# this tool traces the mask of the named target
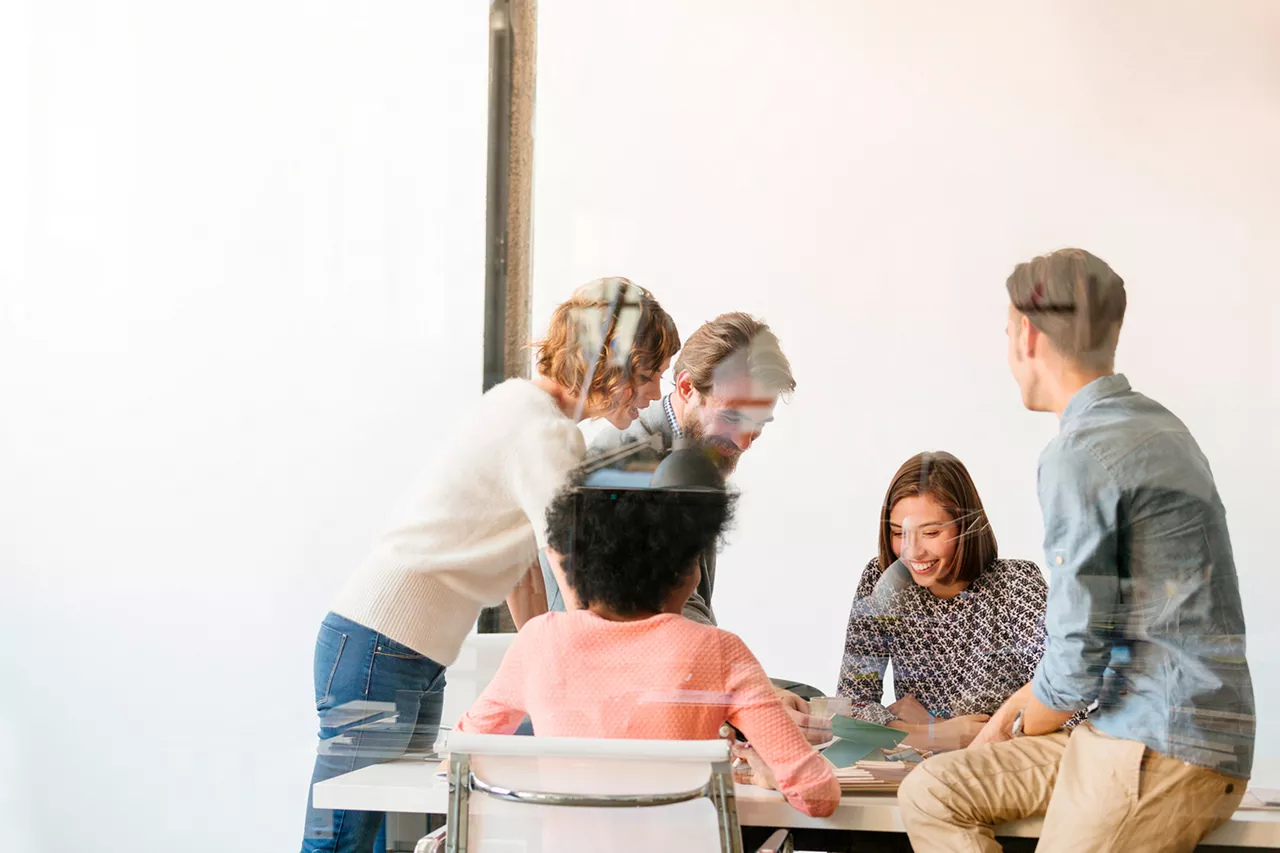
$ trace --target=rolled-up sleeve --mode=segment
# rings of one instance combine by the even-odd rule
[[[1038,488],[1045,526],[1045,552],[1051,575],[1045,617],[1046,645],[1032,682],[1033,695],[1047,707],[1062,712],[1083,710],[1098,697],[1115,640],[1124,618],[1120,586],[1122,555],[1120,547],[1121,496],[1111,477],[1089,451],[1069,441],[1059,441],[1047,448],[1039,463]]]

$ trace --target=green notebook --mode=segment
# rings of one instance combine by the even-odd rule
[[[836,768],[850,767],[880,751],[880,748],[862,743],[837,739],[821,753]]]
[[[849,767],[883,749],[893,749],[907,736],[905,732],[848,717],[837,715],[832,720],[833,734],[837,740],[823,751],[823,755],[836,767]]]

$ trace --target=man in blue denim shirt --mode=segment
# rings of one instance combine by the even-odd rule
[[[1225,514],[1208,462],[1184,424],[1164,407],[1131,389],[1124,376],[1113,373],[1114,355],[1126,305],[1124,282],[1102,261],[1084,250],[1066,249],[1019,265],[1009,279],[1009,361],[1027,409],[1058,413],[1061,431],[1039,458],[1038,488],[1045,524],[1045,547],[1051,578],[1046,615],[1047,649],[1032,681],[1007,701],[968,750],[934,757],[909,776],[899,795],[908,832],[916,851],[998,851],[991,825],[1035,815],[1046,816],[1038,850],[1192,850],[1207,833],[1230,817],[1240,803],[1252,765],[1255,707],[1245,652],[1245,626]],[[1090,720],[1069,734],[1059,730],[1069,716],[1090,707]]]

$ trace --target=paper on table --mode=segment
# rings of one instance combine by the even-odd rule
[[[1247,791],[1239,807],[1241,809],[1262,810],[1275,810],[1280,809],[1280,789],[1262,788],[1254,788],[1250,787]]]
[[[879,748],[888,749],[895,747],[906,737],[908,733],[892,728],[878,725],[849,717],[837,716],[832,719],[832,731],[835,738],[863,743]]]
[[[832,745],[823,750],[822,755],[833,765],[838,768],[849,767],[879,751],[880,747],[859,742],[840,739],[836,739]]]
[[[895,748],[906,737],[906,733],[893,729],[842,716],[836,716],[832,721],[834,740],[822,753],[836,768],[850,767],[868,757],[883,750]]]

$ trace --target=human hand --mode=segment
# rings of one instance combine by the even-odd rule
[[[775,693],[789,711],[794,711],[803,714],[808,714],[811,710],[808,702],[798,695],[788,690],[781,688],[775,688]]]
[[[992,716],[979,733],[972,739],[970,746],[977,746],[989,743],[995,743],[1013,739],[1012,726],[1013,716],[1004,713],[1003,709]]]
[[[927,709],[912,695],[908,694],[889,706],[888,710],[896,717],[905,723],[914,724],[929,724],[931,716]]]
[[[777,790],[777,785],[773,772],[753,748],[744,744],[736,744],[733,748],[733,754],[735,759],[734,772],[734,781],[743,784],[749,784],[769,790]]]
[[[983,731],[991,717],[984,714],[975,714],[948,719],[933,723],[930,727],[932,730],[930,739],[934,749],[943,751],[964,749],[971,744]]]
[[[811,745],[817,745],[825,743],[832,738],[832,729],[830,721],[810,714],[810,706],[808,702],[793,692],[782,689],[776,689],[777,696],[782,702],[789,717],[795,722]]]

